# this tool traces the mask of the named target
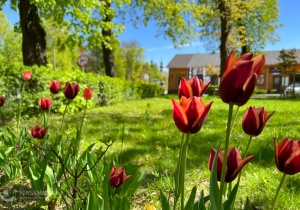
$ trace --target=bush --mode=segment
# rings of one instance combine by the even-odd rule
[[[265,94],[268,92],[264,89],[259,89],[255,88],[254,93],[255,94]]]
[[[155,97],[163,94],[164,88],[156,85],[149,85],[141,83],[130,82],[123,80],[119,78],[112,78],[104,76],[105,77],[100,77],[99,86],[99,92],[98,96],[99,102],[102,105],[108,105],[124,101],[124,100],[128,100],[146,98]]]
[[[22,77],[24,70],[29,69],[32,73],[32,80],[26,81],[24,95],[22,105],[22,117],[29,117],[41,112],[38,103],[39,99],[45,97],[52,98],[54,102],[52,106],[51,111],[55,113],[63,113],[66,101],[62,90],[57,95],[52,95],[49,89],[50,80],[59,80],[62,84],[62,89],[67,81],[79,83],[81,92],[88,86],[93,89],[93,95],[92,100],[89,104],[89,107],[97,105],[107,105],[120,102],[131,99],[137,99],[149,97],[154,97],[163,94],[163,88],[156,85],[149,85],[138,83],[133,83],[117,78],[112,78],[104,76],[100,76],[94,73],[84,73],[80,70],[69,70],[55,71],[50,67],[39,67],[35,66],[31,67],[26,67],[22,65],[12,65],[0,67],[1,78],[0,83],[0,95],[5,95],[7,99],[4,105],[3,115],[8,119],[5,120],[12,119],[15,115],[15,110],[17,110],[21,94],[21,90],[23,83]],[[83,109],[85,105],[85,100],[80,92],[78,95],[68,107],[68,113],[74,113]]]
[[[208,86],[208,87],[205,92],[205,94],[212,95],[219,95],[219,86],[217,85],[212,85]]]

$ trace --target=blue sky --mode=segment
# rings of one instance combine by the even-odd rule
[[[150,22],[150,24],[146,27],[141,26],[137,29],[133,27],[129,24],[125,25],[126,29],[126,32],[124,32],[118,37],[122,41],[137,41],[141,48],[142,46],[145,50],[146,61],[151,61],[151,59],[158,64],[162,61],[165,67],[171,59],[177,54],[186,53],[207,53],[201,42],[193,42],[193,47],[188,44],[180,49],[175,49],[170,39],[166,39],[162,36],[157,37],[157,29],[154,22]],[[279,0],[280,8],[280,21],[283,25],[283,27],[278,29],[278,33],[282,40],[273,45],[271,43],[266,46],[265,50],[276,50],[289,49],[293,48],[300,49],[300,19],[299,15],[300,1],[298,0]],[[7,5],[3,8],[3,12],[7,15],[8,20],[14,23],[18,21],[19,17],[18,13],[14,12],[9,9],[9,5]]]

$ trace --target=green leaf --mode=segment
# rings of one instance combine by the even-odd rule
[[[244,209],[245,210],[251,210],[252,209],[251,206],[249,198],[247,196],[246,201],[246,203]]]
[[[10,146],[12,147],[8,147],[5,151],[5,153],[7,156],[10,152],[11,154],[11,150],[12,152],[15,148],[15,146]]]
[[[57,192],[55,183],[53,170],[47,165],[46,167],[45,174],[46,175],[45,178],[47,186],[47,195],[50,196],[55,195]]]
[[[163,190],[160,190],[160,194],[161,200],[162,210],[170,210],[171,209],[170,206],[169,200],[167,199],[162,191]]]
[[[195,196],[197,189],[198,188],[194,187],[193,188],[191,192],[190,196],[187,203],[186,204],[184,208],[184,210],[189,210],[193,209],[194,199],[195,201]]]
[[[227,200],[225,201],[223,207],[224,205],[224,209],[232,209],[230,208],[234,206],[232,206],[236,196],[238,189],[239,183],[236,183],[236,184],[232,190]]]
[[[214,157],[213,164],[211,169],[210,182],[210,189],[209,187],[210,193],[210,197],[211,209],[217,209],[218,202],[219,190],[218,182],[217,177],[217,164],[218,156],[220,145],[219,145]]]
[[[103,210],[104,208],[104,203],[101,197],[97,196],[93,191],[90,191],[89,195],[88,193],[87,201],[86,210]]]
[[[206,209],[205,204],[208,199],[209,201],[209,196],[206,197],[206,202],[204,198],[204,194],[203,190],[201,190],[198,202],[195,203],[193,207],[193,210],[204,210]]]

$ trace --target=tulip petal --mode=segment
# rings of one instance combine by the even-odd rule
[[[211,83],[212,82],[208,82],[208,83],[204,85],[203,81],[201,80],[200,79],[201,90],[199,94],[199,98],[200,97],[204,94],[205,91]]]
[[[245,113],[242,118],[242,127],[245,133],[251,136],[255,136],[257,130],[258,130],[260,123],[258,115],[255,113],[257,109],[254,109],[250,106]]]
[[[217,178],[219,182],[221,179],[221,174],[223,161],[223,157],[222,152],[219,151],[217,162]],[[208,165],[209,170],[211,170],[213,162],[216,152],[217,151],[213,148],[211,148],[211,149]]]
[[[193,96],[193,90],[190,83],[184,78],[183,77],[180,81],[179,87],[178,89],[178,93],[179,99],[183,96],[187,97],[188,98],[192,96]]]
[[[177,127],[181,132],[188,133],[189,130],[188,125],[188,121],[187,117],[183,108],[176,100],[172,99],[173,107],[173,119]]]
[[[250,156],[246,158],[241,162],[236,170],[232,173],[230,177],[227,177],[227,180],[225,177],[225,181],[228,182],[230,182],[234,180],[245,165],[249,162],[254,158],[254,155]]]
[[[205,121],[209,111],[213,102],[209,102],[211,103],[206,104],[203,111],[200,115],[199,117],[194,123],[190,132],[190,133],[194,133],[198,132],[201,128]]]
[[[266,61],[265,57],[262,53],[261,55],[259,55],[255,57],[251,60],[253,60],[253,65],[252,70],[253,68],[253,73],[255,73],[259,76],[261,73],[261,72],[265,65],[265,61]]]
[[[244,86],[250,76],[251,73],[252,61],[244,61],[240,63],[235,65],[233,69],[224,73],[221,79],[220,86],[220,96],[223,102],[228,103],[234,102],[236,98],[237,98],[242,95],[244,90]]]
[[[198,98],[201,92],[201,86],[202,88],[201,84],[201,82],[203,86],[203,84],[202,80],[201,80],[197,77],[195,76],[189,79],[189,83],[192,89],[192,96],[197,96]]]

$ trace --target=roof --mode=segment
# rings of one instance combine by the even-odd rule
[[[219,53],[214,53],[216,54],[178,54],[174,56],[172,60],[168,63],[167,68],[183,68],[202,67],[207,66],[208,64],[216,66],[220,66],[220,58]],[[266,51],[262,52],[265,54],[266,60],[266,64],[264,65],[278,65],[279,61],[278,59],[277,59],[280,53],[279,49],[278,51]],[[297,49],[296,52],[297,59],[296,59],[298,64],[300,64],[300,49]],[[288,51],[290,50],[285,50]]]

